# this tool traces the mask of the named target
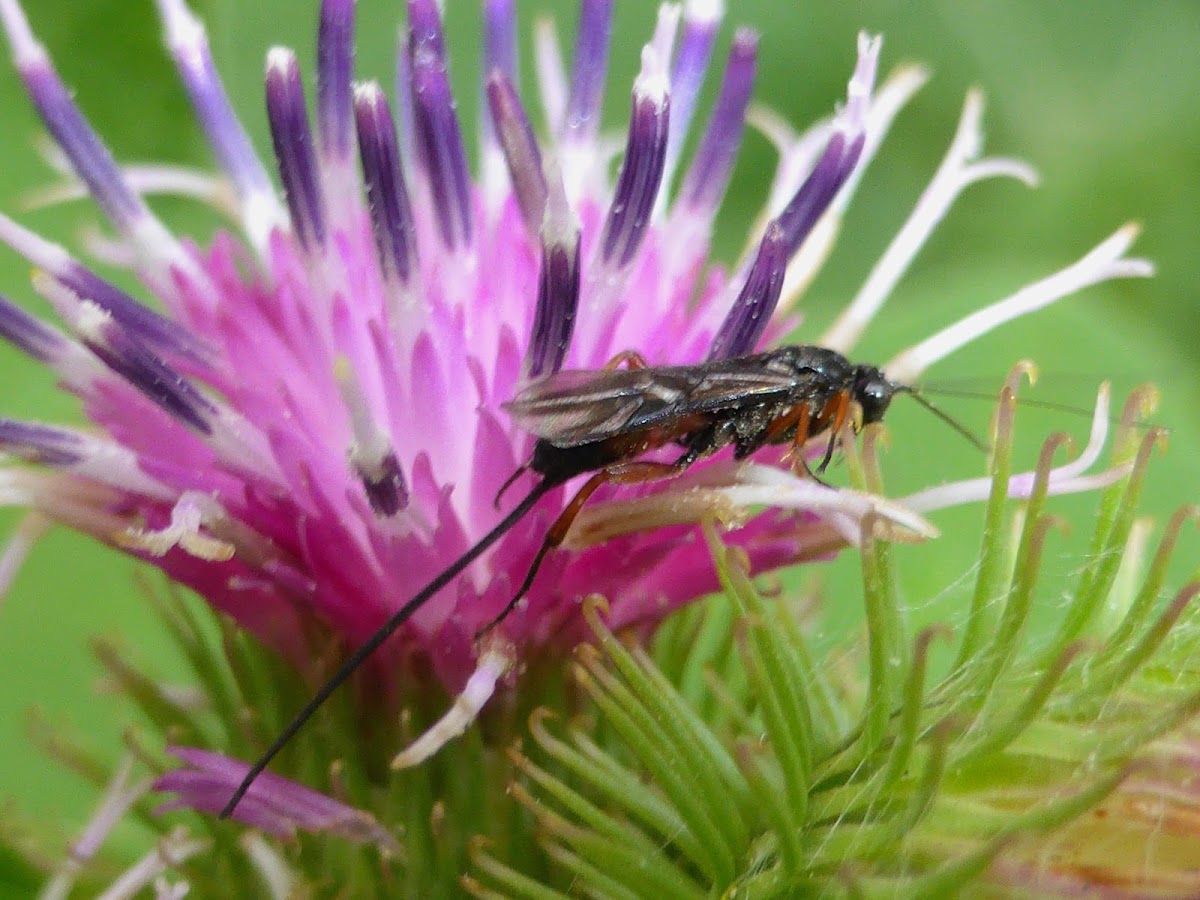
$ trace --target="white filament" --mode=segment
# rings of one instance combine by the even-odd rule
[[[904,224],[875,266],[852,302],[818,343],[844,353],[849,351],[881,308],[930,236],[960,195],[969,185],[988,178],[1004,176],[1018,179],[1032,187],[1037,184],[1037,175],[1031,167],[1017,160],[999,158],[977,161],[984,140],[981,125],[983,98],[979,91],[973,90],[968,93],[955,135],[941,164]]]
[[[1043,308],[1062,298],[1091,285],[1118,278],[1149,277],[1154,273],[1154,265],[1145,259],[1123,257],[1140,231],[1136,224],[1128,223],[1075,263],[1046,278],[1025,287],[1008,297],[968,316],[900,354],[883,367],[889,378],[904,383],[913,383],[932,365],[966,344],[1007,322]]]
[[[160,840],[158,846],[115,880],[106,891],[99,895],[95,900],[132,900],[146,887],[152,884],[167,871],[178,866],[193,856],[207,849],[211,845],[208,840],[192,838],[182,825]]]
[[[512,648],[496,643],[484,652],[475,670],[454,702],[450,710],[421,735],[407,748],[394,758],[391,765],[393,769],[407,768],[418,765],[435,754],[444,746],[462,734],[478,717],[481,710],[494,693],[498,681],[511,666],[513,662]]]

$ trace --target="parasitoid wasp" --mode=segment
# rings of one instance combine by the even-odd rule
[[[839,432],[848,421],[857,427],[880,421],[897,393],[908,393],[974,443],[977,439],[906,385],[891,381],[876,366],[852,363],[836,351],[812,345],[785,345],[771,351],[690,365],[650,367],[637,352],[620,353],[602,370],[562,370],[534,381],[503,407],[518,425],[537,439],[530,459],[501,489],[501,494],[525,471],[539,479],[522,500],[495,526],[392,615],[364,644],[345,660],[254,763],[220,814],[227,818],[262,771],[334,691],[409,618],[524,517],[547,493],[582,475],[591,473],[550,527],[519,588],[501,612],[476,635],[477,639],[499,625],[529,590],[546,555],[562,543],[579,511],[601,484],[626,485],[669,479],[684,472],[697,461],[730,446],[737,461],[766,446],[791,444],[793,464],[817,480],[831,461]],[[815,473],[807,464],[802,450],[808,441],[824,433],[830,436]],[[674,460],[643,460],[645,454],[671,445],[683,450]]]

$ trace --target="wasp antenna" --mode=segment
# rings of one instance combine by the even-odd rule
[[[1092,418],[1095,414],[1093,410],[1069,404],[1021,396],[1016,399],[1017,406],[1060,412],[1084,418]],[[994,393],[980,392],[961,389],[926,385],[921,388],[922,392],[957,398],[984,400],[994,402],[996,398]],[[1118,425],[1121,421],[1120,415],[1110,415],[1106,418],[1110,425]],[[1147,426],[1154,423],[1140,419],[1133,424]]]
[[[911,395],[915,401],[940,419],[982,452],[987,453],[991,451],[988,444],[954,418],[923,396],[922,392],[911,386],[904,386],[902,389],[904,393]]]
[[[426,602],[446,586],[469,565],[534,508],[541,498],[561,482],[544,477],[501,522],[448,566],[397,611],[329,677],[317,692],[284,728],[266,750],[251,767],[219,814],[219,818],[229,818],[253,783],[289,741],[294,737],[321,706],[372,654],[382,644]]]

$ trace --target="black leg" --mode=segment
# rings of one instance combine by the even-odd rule
[[[690,467],[701,454],[700,450],[691,448],[673,463],[638,461],[617,464],[596,473],[581,487],[548,530],[519,588],[501,612],[475,634],[476,642],[484,637],[507,617],[530,588],[540,567],[551,550],[561,545],[577,516],[593,493],[603,484],[636,484],[668,479],[677,476]]]

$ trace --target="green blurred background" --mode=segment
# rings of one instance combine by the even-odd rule
[[[1196,224],[1200,200],[1200,54],[1200,4],[1190,0],[1137,3],[1119,0],[811,3],[743,0],[730,3],[729,21],[762,29],[758,98],[798,124],[826,114],[843,97],[858,28],[884,32],[884,71],[905,59],[927,62],[935,77],[899,119],[859,192],[835,255],[806,300],[807,336],[817,335],[859,285],[942,157],[968,85],[986,88],[988,151],[1024,157],[1040,170],[1044,186],[1033,192],[1011,181],[973,187],[936,234],[862,346],[862,359],[879,361],[964,314],[1070,262],[1130,218],[1146,224],[1135,251],[1158,262],[1158,278],[1098,287],[979,342],[938,367],[929,377],[991,392],[1016,358],[1033,357],[1045,372],[1036,395],[1090,409],[1097,381],[1112,376],[1120,390],[1151,379],[1164,389],[1160,419],[1173,429],[1172,451],[1154,467],[1145,508],[1161,518],[1180,502],[1196,501],[1200,316],[1193,298],[1197,279]],[[130,655],[169,677],[183,673],[134,585],[135,565],[71,535],[57,531],[37,547],[0,610],[0,791],[30,817],[50,816],[72,832],[83,821],[95,795],[30,744],[25,736],[31,707],[104,756],[115,757],[127,711],[97,690],[98,672],[87,645],[93,635],[116,636]],[[83,108],[123,161],[161,160],[208,166],[210,161],[159,38],[160,28],[151,0],[39,0],[27,3],[30,18]],[[215,54],[238,109],[264,152],[268,148],[261,105],[261,61],[272,43],[294,46],[311,73],[316,0],[213,0],[193,5],[208,24]],[[85,204],[25,213],[22,198],[52,178],[34,150],[39,128],[10,65],[0,64],[0,123],[5,137],[0,175],[0,207],[46,235],[71,243],[98,218]],[[975,509],[937,515],[946,539],[899,551],[904,591],[918,621],[952,620],[965,601],[980,513]],[[982,458],[926,413],[897,404],[885,469],[893,493],[981,471]],[[775,159],[764,138],[750,132],[718,231],[723,259],[740,249]],[[37,368],[4,346],[2,415],[77,422],[78,410]],[[652,4],[619,0],[607,118],[615,126],[627,115],[628,89],[653,20]],[[391,80],[400,4],[396,0],[360,0],[359,76]],[[467,128],[477,120],[477,2],[449,0],[452,70]],[[832,643],[854,633],[857,617],[854,559],[849,555],[817,576],[829,602],[824,637]],[[1073,537],[1052,540],[1046,566],[1064,576],[1078,566],[1094,501],[1086,497],[1057,503],[1075,522]],[[1063,427],[1085,436],[1088,419],[1026,410],[1023,460],[1033,460],[1037,436]],[[26,263],[0,249],[0,290],[35,309]],[[205,241],[214,219],[187,202],[154,203],[172,225]],[[519,3],[523,40],[537,11],[555,12],[565,41],[572,37],[576,5]],[[990,415],[987,403],[954,401],[944,404],[980,431]],[[1042,593],[1042,620],[1052,620],[1064,582],[1051,577]],[[0,523],[7,534],[17,517],[7,512]],[[1196,559],[1196,541],[1189,540],[1183,556]],[[813,587],[813,569],[796,577]]]

